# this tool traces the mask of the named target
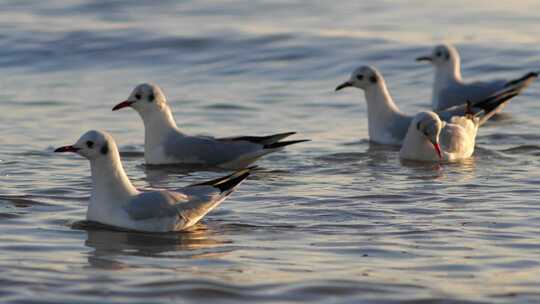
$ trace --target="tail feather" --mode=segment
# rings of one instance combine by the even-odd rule
[[[240,141],[247,141],[253,143],[265,145],[275,143],[283,139],[292,135],[296,134],[296,132],[287,132],[283,133],[280,133],[267,136],[241,136],[239,137],[223,138],[219,140]]]
[[[272,149],[281,148],[290,145],[299,143],[304,142],[310,141],[309,139],[306,139],[302,140],[297,140],[285,141],[277,142],[265,145],[264,145],[263,149]]]
[[[520,92],[530,85],[534,79],[538,78],[539,74],[538,71],[536,72],[530,72],[523,76],[519,78],[508,81],[505,85],[505,89],[506,88],[512,87],[516,89]]]
[[[236,171],[232,174],[222,177],[208,181],[200,183],[190,185],[189,187],[200,186],[211,186],[220,190],[221,193],[230,192],[250,175],[252,169],[256,168],[256,165],[248,168]]]

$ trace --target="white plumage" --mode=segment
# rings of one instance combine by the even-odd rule
[[[134,89],[127,100],[116,105],[112,110],[116,110],[126,107],[130,107],[136,110],[143,120],[145,129],[145,160],[147,164],[157,165],[164,164],[187,164],[219,167],[233,169],[245,168],[264,155],[281,150],[286,146],[293,144],[308,141],[302,140],[280,141],[283,139],[296,133],[294,132],[281,133],[267,136],[244,136],[221,138],[217,138],[206,136],[193,136],[182,133],[177,126],[165,96],[162,91],[157,85],[149,84],[141,84]]]
[[[209,212],[219,205],[250,173],[249,169],[241,170],[231,175],[207,182],[190,186],[173,191],[165,190],[139,191],[132,185],[123,168],[118,150],[114,140],[109,134],[101,131],[88,131],[74,145],[61,147],[54,152],[74,152],[90,160],[92,183],[92,188],[90,200],[87,212],[87,220],[131,230],[154,232],[160,232],[184,230],[194,225]]]
[[[404,141],[400,151],[400,159],[431,162],[439,162],[437,161],[450,162],[457,161],[468,158],[473,154],[475,146],[475,142],[480,120],[478,117],[468,116],[455,116],[448,122],[441,121],[438,115],[432,111],[418,113],[409,127]]]
[[[453,45],[443,44],[434,48],[431,55],[427,56],[418,57],[417,61],[430,61],[434,67],[435,72],[432,95],[432,108],[437,111],[446,109],[454,106],[463,104],[469,101],[474,104],[479,101],[487,98],[503,90],[513,89],[518,92],[522,91],[533,81],[538,77],[538,72],[530,72],[521,77],[514,79],[496,79],[481,81],[466,81],[462,79],[461,72],[460,56],[457,50]]]

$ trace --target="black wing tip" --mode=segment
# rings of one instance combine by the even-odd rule
[[[264,149],[273,149],[280,148],[291,145],[299,143],[311,141],[310,139],[301,139],[303,140],[299,140],[283,141],[270,144],[264,146]]]
[[[241,141],[245,141],[257,144],[271,144],[276,142],[287,137],[297,134],[297,132],[286,132],[282,133],[278,133],[270,135],[264,136],[242,136],[231,138],[223,138],[226,140]]]
[[[506,103],[507,102],[511,99],[519,95],[518,91],[513,90],[508,92],[507,92],[498,96],[496,96],[487,102],[483,104],[478,105],[478,107],[482,109],[484,113],[484,115],[491,113],[493,111],[497,110],[501,105]],[[482,112],[480,112],[475,116],[477,116]]]
[[[528,82],[530,79],[537,78],[539,77],[540,71],[532,71],[519,78],[510,81],[504,86],[507,87],[508,87],[520,84],[525,87],[528,86],[529,82]]]
[[[532,71],[528,73],[524,76],[522,78],[523,81],[526,81],[532,78],[537,78],[539,77],[539,73],[540,71]]]
[[[288,132],[280,133],[272,135],[273,136],[280,136],[278,135],[287,136],[291,136],[297,134],[297,132],[295,131],[290,131],[292,132]]]
[[[232,190],[242,182],[251,174],[251,170],[244,170],[246,171],[237,176],[231,178],[223,182],[213,186],[214,187],[219,189],[221,193],[228,192]]]
[[[478,102],[472,104],[472,107],[478,107],[484,109],[484,106],[489,105],[493,103],[500,103],[502,99],[503,100],[505,101],[514,97],[520,94],[521,92],[521,88],[512,87],[496,92],[489,96],[485,99]]]
[[[197,186],[211,186],[220,190],[221,193],[229,191],[233,189],[250,175],[253,169],[257,168],[257,166],[250,166],[250,167],[243,169],[237,171],[229,175],[215,179],[200,183],[190,185],[190,187]]]

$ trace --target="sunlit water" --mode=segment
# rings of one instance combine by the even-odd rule
[[[0,1],[0,181],[0,302],[5,303],[160,303],[213,301],[217,303],[303,302],[308,303],[407,303],[414,300],[531,303],[540,300],[540,119],[540,83],[534,84],[524,95],[513,100],[501,116],[481,129],[475,158],[459,164],[437,166],[399,163],[397,149],[368,144],[366,107],[362,92],[351,89],[334,94],[335,86],[348,78],[353,67],[372,63],[382,71],[401,109],[411,113],[429,105],[432,70],[413,61],[443,39],[457,44],[462,54],[465,77],[519,76],[531,69],[540,69],[540,34],[538,1],[500,2],[477,0],[446,4],[423,1],[248,1],[97,1]],[[260,169],[226,201],[191,232],[155,235],[119,231],[83,225],[90,187],[88,162],[77,155],[54,155],[53,147],[72,143],[86,130],[99,127],[112,133],[125,153],[124,166],[138,188],[174,188],[222,175],[223,171],[190,172],[182,167],[154,168],[143,166],[143,127],[133,110],[110,112],[113,105],[125,99],[136,84],[147,81],[161,85],[171,102],[176,119],[187,133],[220,135],[261,135],[293,130],[313,142],[298,145],[259,161]]]

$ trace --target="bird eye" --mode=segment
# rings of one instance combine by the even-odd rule
[[[363,77],[365,76],[361,75],[358,75],[356,76],[357,80],[361,80],[359,81],[363,80]]]
[[[93,141],[87,141],[86,143],[87,147],[91,149],[93,147],[94,143]]]
[[[442,52],[441,51],[437,51],[436,53],[436,57],[441,57],[442,56]]]
[[[155,98],[155,95],[154,94],[150,94],[148,97],[148,102],[153,102]]]
[[[427,136],[428,136],[428,132],[424,132],[424,135]]]
[[[135,98],[139,100],[140,98],[141,100],[141,94],[137,94],[136,93]]]

